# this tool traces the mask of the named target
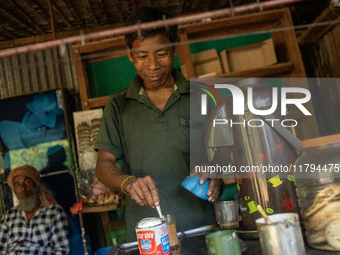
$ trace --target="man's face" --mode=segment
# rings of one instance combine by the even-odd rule
[[[137,73],[143,80],[145,88],[157,88],[165,86],[174,86],[174,80],[171,73],[173,68],[175,53],[175,49],[171,46],[166,47],[161,44],[170,44],[169,40],[163,35],[157,35],[150,38],[143,38],[142,42],[138,37],[133,43],[132,50],[134,51],[129,51],[129,60],[133,62],[135,66]]]
[[[26,176],[20,175],[13,178],[13,182],[14,192],[18,199],[20,200],[24,200],[28,198],[37,193],[37,186],[35,182],[30,178]]]

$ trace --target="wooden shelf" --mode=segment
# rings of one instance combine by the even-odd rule
[[[87,104],[90,109],[95,108],[104,107],[110,96],[103,96],[105,97],[90,98],[88,99]]]
[[[294,66],[292,62],[288,62],[284,63],[281,63],[266,67],[259,68],[245,71],[219,75],[213,78],[240,78],[261,77],[276,77],[276,76],[290,72],[294,69]],[[105,97],[92,98],[88,99],[87,103],[86,105],[91,109],[93,108],[104,107],[109,97],[110,96],[103,96]]]
[[[86,213],[97,213],[104,212],[113,211],[117,209],[117,205],[113,204],[109,205],[97,206],[83,206],[83,211],[81,212]]]
[[[263,12],[244,15],[213,20],[208,22],[200,22],[183,25],[179,27],[179,39],[182,44],[178,45],[178,53],[181,67],[186,68],[186,75],[187,79],[193,78],[197,77],[194,69],[190,47],[190,42],[194,42],[195,40],[212,41],[218,37],[233,36],[262,31],[268,31],[278,29],[277,31],[272,32],[272,36],[278,61],[278,64],[256,69],[216,76],[219,78],[235,78],[264,77],[301,78],[306,77],[305,71],[299,47],[299,43],[294,29],[285,29],[294,26],[289,8],[282,8]],[[85,62],[82,56],[108,51],[114,49],[118,50],[126,46],[122,36],[117,38],[94,42],[86,46],[80,45],[73,46],[73,52],[83,111],[105,106],[108,96],[95,98],[90,98],[90,91],[87,76]],[[306,139],[318,136],[318,130],[309,128],[315,124],[314,113],[312,102],[307,102],[306,106],[313,115],[313,118],[304,118],[302,124],[297,130],[300,139]],[[115,57],[114,54],[118,54],[118,51],[109,57]],[[99,59],[94,59],[90,61],[96,61]],[[304,88],[308,88],[307,84]]]

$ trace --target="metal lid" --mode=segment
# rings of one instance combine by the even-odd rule
[[[149,217],[151,218],[145,218],[138,222],[137,224],[137,228],[147,228],[159,225],[160,224],[163,222],[161,218],[153,217]]]
[[[340,141],[340,134],[337,134],[333,135],[326,136],[310,139],[309,139],[301,141],[301,144],[302,148],[307,148],[324,145],[335,143],[339,143]]]

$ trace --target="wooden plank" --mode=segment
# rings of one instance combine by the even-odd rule
[[[118,36],[120,37],[116,37],[99,41],[95,42],[90,42],[83,45],[80,44],[72,46],[72,48],[74,48],[78,50],[78,53],[82,54],[95,51],[104,50],[110,48],[121,46],[121,48],[125,48],[125,37],[123,36]]]
[[[326,78],[330,78],[330,74],[329,69],[330,71],[329,65],[329,61],[327,53],[326,38],[324,37],[322,37],[318,42],[320,50],[319,53],[320,53],[319,55],[321,62],[321,70],[322,76],[320,77]]]
[[[48,12],[36,1],[30,0],[22,0],[24,1],[30,6],[31,6],[33,10],[37,13],[50,25],[51,25],[50,16]],[[55,26],[56,30],[57,28],[60,29],[60,27],[56,24]]]
[[[319,56],[318,58],[319,54],[319,49],[318,45],[313,45],[312,48],[314,56],[313,57],[316,61],[315,60],[317,67],[316,77],[322,77],[322,73],[321,60]]]
[[[108,20],[104,5],[102,1],[103,0],[97,0],[97,4],[101,13],[105,24],[108,24]]]
[[[84,60],[84,61],[86,64],[98,62],[107,60],[117,58],[123,57],[128,55],[126,51],[126,53],[122,53],[118,54],[108,52],[107,55],[105,52],[105,56],[101,57],[97,57],[88,59],[89,60]]]
[[[113,211],[117,209],[117,205],[113,204],[109,205],[95,206],[89,206],[83,205],[83,209],[82,213],[93,213],[104,212]]]
[[[286,63],[281,63],[270,66],[245,71],[226,74],[223,74],[216,77],[218,78],[241,78],[262,77],[274,77],[291,72],[294,68],[294,66],[292,62],[288,62]]]
[[[331,33],[328,33],[323,36],[325,43],[325,51],[327,58],[327,67],[329,76],[327,77],[334,77],[333,74],[333,68],[332,68],[334,64],[335,58],[334,53],[332,47],[332,39],[333,37]],[[338,57],[337,55],[336,57]]]
[[[17,36],[11,33],[5,29],[1,26],[0,27],[0,32],[4,33],[6,35],[1,35],[6,37],[9,38],[17,38]]]
[[[82,108],[82,110],[89,110],[90,108],[88,105],[89,90],[87,76],[86,72],[85,65],[82,63],[80,54],[75,50],[77,49],[73,49],[72,53],[73,53],[74,62],[76,73],[78,84],[81,102]]]
[[[41,42],[49,41],[53,40],[53,35],[51,34],[46,34],[42,35],[34,36],[29,37],[0,42],[0,49],[3,49],[17,47],[25,45],[38,43]],[[110,29],[112,29],[123,26],[123,24],[115,24],[111,25],[108,25],[95,27],[86,29],[87,33],[102,31]],[[66,31],[56,33],[56,37],[59,39],[65,38],[66,37],[79,35],[84,31],[81,29],[78,30]]]
[[[22,32],[27,34],[28,33],[32,35],[36,35],[37,34],[36,31],[31,28],[31,26],[19,18],[14,15],[11,11],[6,8],[2,7],[0,7],[0,11],[4,16],[3,16],[1,16],[5,18],[6,21],[5,15],[6,16],[19,24],[21,26],[16,26],[15,29],[17,30],[21,30]],[[10,25],[6,24],[8,25],[6,26],[12,26]]]
[[[102,96],[104,97],[92,98],[88,99],[87,104],[89,108],[89,109],[103,107],[105,106],[110,96]]]
[[[37,32],[38,34],[42,34],[46,33],[28,16],[26,14],[18,5],[11,0],[9,0],[9,4],[14,6],[15,10],[23,17],[27,20],[28,20],[29,24],[32,24]]]
[[[285,40],[286,44],[287,52],[289,59],[293,64],[295,68],[294,69],[289,75],[290,78],[299,78],[306,77],[306,75],[303,62],[300,51],[299,46],[294,28],[293,29],[294,26],[289,9],[287,8],[286,8],[284,9],[285,13],[281,21],[282,28],[293,28],[288,30],[284,30],[283,33]]]
[[[314,21],[315,26],[312,26],[308,28],[302,33],[301,34],[298,39],[299,43],[305,45],[314,43],[319,39],[337,24],[339,24],[340,20],[340,7],[333,7],[331,2],[331,5],[326,8]],[[334,21],[334,23],[333,24],[329,24],[322,26],[318,25],[318,23],[324,22],[328,22],[330,21]]]
[[[340,53],[340,35],[337,30],[339,29],[340,32],[340,25],[333,27],[332,33],[334,42],[334,56],[338,56],[336,57],[335,58],[335,62],[336,62],[333,68],[334,70],[334,77],[340,77],[340,57],[339,59]]]
[[[63,21],[70,29],[74,29],[73,25],[72,25],[62,13],[57,7],[56,5],[52,3],[52,6],[54,10],[59,15]]]
[[[190,52],[190,48],[188,44],[182,44],[178,46],[178,50],[180,61],[182,66],[185,66],[186,72],[188,77],[186,77],[187,79],[194,78],[196,77],[193,64],[192,58]],[[181,30],[179,33],[179,38],[181,42],[189,41],[188,40],[187,34],[185,30]]]
[[[202,23],[202,22],[186,25],[184,25],[180,28],[184,28],[188,34],[207,31],[208,30],[224,28],[228,27],[243,26],[247,26],[252,23],[270,23],[281,18],[284,12],[281,8],[276,10],[272,10],[259,13],[255,13],[226,18],[218,19],[208,22]]]
[[[69,0],[63,0],[63,1],[69,9],[72,14],[72,15],[80,24],[84,24],[83,23],[80,18],[79,14],[77,12],[78,8],[74,8],[74,7],[71,1]]]
[[[90,13],[93,18],[95,25],[98,26],[98,21],[94,13],[91,5],[89,1],[90,0],[85,0],[86,4],[87,3]]]
[[[274,28],[279,25],[279,22],[275,22],[273,23],[252,23],[248,25],[235,26],[231,27],[225,27],[214,29],[208,30],[203,32],[199,32],[193,33],[188,34],[188,39],[191,40],[200,40],[206,38],[211,38],[211,40],[218,39],[226,38],[230,37],[239,36],[242,34],[250,33],[255,32],[262,31],[265,33],[269,30]]]

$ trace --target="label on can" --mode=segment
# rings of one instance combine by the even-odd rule
[[[137,224],[136,231],[138,243],[139,251],[141,255],[170,255],[171,253],[170,248],[170,244],[167,231],[167,226],[165,222],[155,220],[155,218],[145,218],[141,222]],[[147,225],[147,227],[142,227],[142,225]],[[139,224],[142,222],[144,224]]]

